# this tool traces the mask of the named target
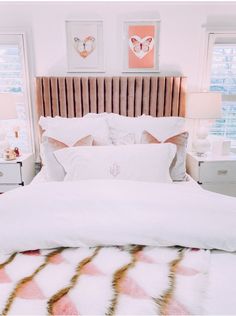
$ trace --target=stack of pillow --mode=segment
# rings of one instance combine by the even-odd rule
[[[127,117],[111,113],[104,113],[98,114],[90,113],[82,118],[41,117],[39,123],[43,131],[41,147],[41,158],[46,171],[47,181],[65,181],[91,179],[115,179],[156,182],[186,181],[185,161],[188,135],[185,129],[185,119],[178,117],[164,117],[156,118],[144,115],[136,118]]]

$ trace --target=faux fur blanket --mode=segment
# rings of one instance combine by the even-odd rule
[[[14,254],[7,258],[4,262],[0,262],[0,309],[1,315],[131,315],[177,315],[202,314],[202,304],[209,266],[210,250],[204,250],[181,248],[167,248],[130,246],[126,247],[69,248],[61,248],[50,250],[40,250]]]

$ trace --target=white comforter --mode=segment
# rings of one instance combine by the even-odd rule
[[[121,245],[134,244],[154,246],[170,246],[177,245],[185,247],[190,247],[236,251],[236,199],[205,191],[197,187],[183,187],[170,184],[107,180],[89,180],[77,182],[64,182],[36,184],[9,192],[0,197],[0,250],[2,254],[18,251],[59,247],[82,247],[108,245]]]

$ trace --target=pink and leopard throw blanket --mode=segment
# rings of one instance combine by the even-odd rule
[[[167,248],[131,246],[125,247],[73,248],[34,251],[14,254],[8,257],[4,262],[0,262],[0,315],[138,315],[179,315],[200,314],[209,265],[210,251],[181,248]]]

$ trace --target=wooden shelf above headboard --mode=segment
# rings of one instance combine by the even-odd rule
[[[136,77],[36,77],[36,100],[38,116],[49,116],[53,117],[59,115],[65,117],[80,117],[89,112],[99,113],[102,112],[111,112],[132,117],[144,114],[155,116],[184,116],[185,112],[186,84],[186,77],[156,77],[138,76]]]

